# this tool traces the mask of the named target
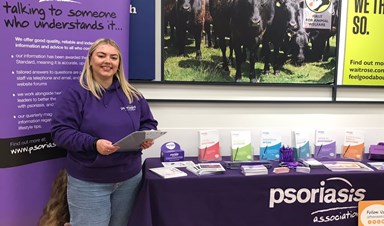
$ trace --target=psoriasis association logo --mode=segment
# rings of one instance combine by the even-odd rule
[[[321,13],[327,10],[331,6],[332,2],[331,0],[305,0],[305,2],[308,8],[313,12],[317,13]]]
[[[344,178],[338,177],[333,177],[319,182],[320,187],[310,188],[306,188],[306,187],[298,189],[292,188],[270,188],[269,204],[269,208],[272,209],[279,205],[298,203],[303,204],[321,204],[324,208],[312,212],[311,214],[313,218],[313,223],[321,223],[345,220],[357,217],[357,203],[365,198],[366,189],[362,188],[355,188],[349,181]],[[330,186],[330,184],[335,184],[336,182],[337,186]],[[329,207],[327,204],[333,205]],[[338,186],[338,189],[333,188]],[[339,206],[334,206],[338,204]]]

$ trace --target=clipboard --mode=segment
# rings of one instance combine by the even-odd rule
[[[119,152],[122,152],[137,151],[141,150],[141,145],[144,141],[149,140],[154,140],[167,133],[166,131],[154,130],[148,130],[144,131],[136,131],[126,136],[113,144],[113,145],[118,146],[120,147]]]

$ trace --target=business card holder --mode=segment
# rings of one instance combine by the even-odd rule
[[[380,144],[378,145],[371,145],[369,149],[368,159],[371,160],[384,160],[384,145]]]

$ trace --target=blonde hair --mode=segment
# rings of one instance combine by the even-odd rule
[[[59,172],[53,183],[50,198],[46,206],[43,211],[43,215],[41,217],[39,221],[39,226],[59,226],[63,225],[70,220],[69,213],[67,198],[67,175],[66,170],[62,169]]]
[[[101,99],[102,94],[105,90],[94,78],[92,67],[90,64],[90,60],[93,54],[97,47],[101,45],[110,45],[114,47],[118,51],[119,59],[119,64],[118,69],[115,75],[114,75],[118,80],[120,84],[123,91],[128,99],[129,103],[132,103],[133,98],[139,99],[142,95],[137,89],[130,84],[126,79],[123,67],[121,52],[120,48],[114,40],[106,38],[102,38],[95,41],[91,46],[88,53],[80,78],[80,83],[83,88],[90,91],[97,99]]]

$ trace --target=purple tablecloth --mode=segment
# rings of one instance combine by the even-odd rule
[[[180,167],[180,169],[188,173],[187,177],[164,179],[150,172],[149,168],[162,166],[159,158],[150,158],[145,160],[143,167],[144,179],[128,226],[270,226],[309,226],[314,225],[357,226],[357,205],[359,200],[384,200],[384,172],[380,171],[366,172],[332,172],[326,169],[312,169],[310,174],[292,172],[285,174],[274,174],[271,168],[268,175],[250,176],[243,176],[239,170],[227,170],[223,175],[197,176]],[[196,158],[190,158],[186,160],[192,160],[196,162]]]

